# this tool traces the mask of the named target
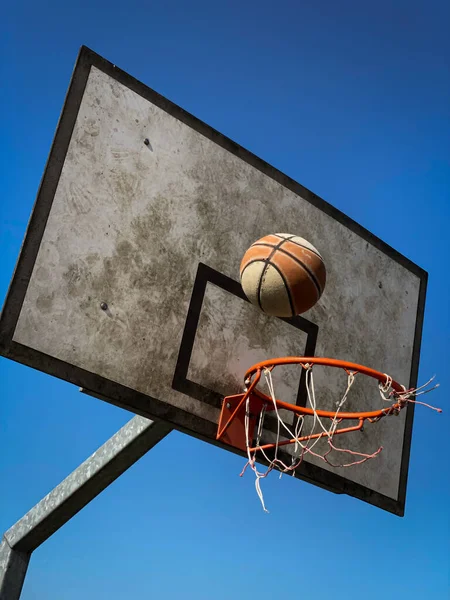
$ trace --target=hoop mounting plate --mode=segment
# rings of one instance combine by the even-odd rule
[[[218,431],[222,432],[220,436],[220,441],[243,451],[246,451],[246,437],[245,424],[246,404],[244,401],[233,418],[233,414],[246,394],[242,393],[237,395],[226,397],[223,402],[218,427]],[[248,436],[251,441],[254,437],[254,432],[257,421],[264,406],[266,407],[266,411],[273,411],[273,406],[254,394],[250,394],[249,401],[249,427]]]

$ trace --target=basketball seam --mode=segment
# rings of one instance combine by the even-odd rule
[[[290,253],[289,251],[279,248],[278,250],[288,256],[304,269],[316,288],[318,295],[318,299],[320,298],[322,291],[320,284],[315,275],[305,263]]]
[[[315,250],[296,241],[295,240],[294,238],[299,236],[293,235],[291,237],[285,238],[281,238],[281,236],[277,234],[271,234],[277,236],[278,238],[286,240],[302,248],[304,248],[310,251],[323,260],[322,256],[320,254],[317,250]]]
[[[263,310],[262,306],[261,297],[261,291],[265,273],[266,273],[269,263],[270,265],[270,260],[276,251],[277,248],[273,248],[272,251],[269,256],[265,259],[262,261],[266,263],[262,271],[258,284],[258,289],[257,294],[258,304],[261,310]]]
[[[293,318],[296,314],[296,310],[295,312],[293,301],[289,284],[285,278],[284,275],[277,266],[272,263],[270,263],[270,267],[271,265],[279,274],[284,284],[285,288],[288,298],[291,311],[291,315]]]
[[[306,246],[294,241],[293,239],[285,238],[279,238],[285,240],[283,241],[288,241],[294,244],[299,247],[311,252],[313,254],[319,258],[323,261],[323,257],[316,251],[315,251],[307,246]],[[259,246],[276,247],[270,242],[257,242],[251,245],[254,246]]]
[[[321,296],[323,289],[313,272],[309,268],[308,266],[299,259],[293,255],[287,250],[281,248],[282,243],[276,246],[272,246],[272,244],[268,243],[257,243],[256,245],[269,247],[273,248],[273,252],[271,252],[270,257],[271,258],[277,250],[283,253],[288,256],[298,264],[304,269],[316,288],[318,293],[318,299]],[[285,238],[284,237],[284,241],[290,241]],[[259,260],[265,260],[264,258]]]
[[[285,243],[287,241],[291,242],[294,238],[296,236],[292,235],[287,238],[284,238]],[[291,303],[292,316],[294,317],[296,312],[297,312],[294,308],[294,307]],[[288,292],[289,296],[291,292],[291,288],[288,282],[286,282],[287,289],[289,290]],[[278,249],[279,250],[282,252],[281,243]],[[320,290],[319,292],[319,299],[320,297]],[[288,252],[285,253],[288,254]],[[280,237],[282,236],[277,236]]]
[[[251,248],[255,246],[261,246],[268,247],[272,248],[272,251],[268,257],[256,259],[261,261],[264,262],[268,261],[273,255],[276,250],[280,248],[287,239],[288,238],[280,238],[282,237],[275,235],[277,234],[271,234],[275,236],[273,237],[278,237],[278,239],[282,240],[277,244],[275,245],[269,242],[265,243],[262,243],[258,241],[252,244]],[[241,271],[241,276],[245,269],[250,263],[246,263],[245,267]],[[264,273],[264,270],[262,274],[261,277]]]
[[[272,263],[267,263],[266,261],[267,259],[256,258],[248,262],[245,267],[241,274],[241,278],[248,266],[255,263],[266,263],[263,270],[259,280],[258,293],[258,302],[260,309],[264,311],[262,307],[260,296],[260,290],[262,286],[263,276],[266,271],[268,266],[273,267],[278,273],[283,281],[284,285],[288,298],[291,311],[291,315],[293,318],[296,314],[289,284],[285,278],[284,275],[277,266]]]

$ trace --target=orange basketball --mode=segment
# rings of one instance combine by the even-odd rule
[[[289,234],[272,234],[259,239],[248,249],[243,258],[240,267],[241,282],[244,292],[251,303],[257,306],[267,314],[280,317],[292,317],[308,310],[316,304],[323,292],[326,280],[326,269],[321,255],[313,245],[303,238]]]

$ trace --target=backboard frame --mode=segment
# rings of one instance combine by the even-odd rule
[[[86,47],[82,46],[74,71],[22,247],[0,320],[0,354],[6,357],[79,386],[92,395],[120,407],[145,417],[161,419],[170,423],[176,428],[193,436],[214,443],[216,425],[168,405],[156,398],[151,397],[13,341],[13,337],[58,183],[91,67],[95,67],[266,175],[305,199],[311,204],[341,223],[416,275],[420,281],[420,286],[410,379],[408,383],[412,387],[416,387],[417,381],[427,281],[427,273],[408,259],[337,209],[304,187],[145,85]],[[309,463],[304,462],[296,475],[300,478],[336,493],[344,493],[400,516],[404,514],[414,409],[412,405],[407,409],[400,477],[399,494],[396,500]],[[180,370],[174,376],[175,386],[180,384]],[[142,408],[151,403],[151,412]],[[234,451],[228,446],[218,443],[221,447]]]

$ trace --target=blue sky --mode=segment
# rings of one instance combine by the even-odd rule
[[[447,456],[450,321],[449,304],[450,149],[449,4],[441,1],[321,2],[146,2],[34,2],[19,0],[3,8],[2,44],[0,243],[0,299],[5,296],[39,184],[78,49],[83,43],[320,195],[428,271],[430,275],[424,329],[420,380],[436,372],[442,385],[431,400],[446,411],[440,416],[421,408],[416,413],[406,514],[403,520],[345,496],[336,496],[288,477],[266,481],[265,491],[272,511],[269,517],[260,510],[251,478],[238,479],[243,460],[176,432],[170,435],[32,555],[22,599],[129,598],[238,599],[251,596],[268,600],[294,591],[320,598],[360,598],[445,598],[449,589],[449,470]],[[0,358],[0,531],[7,529],[132,416],[125,412],[79,393],[76,387]]]

